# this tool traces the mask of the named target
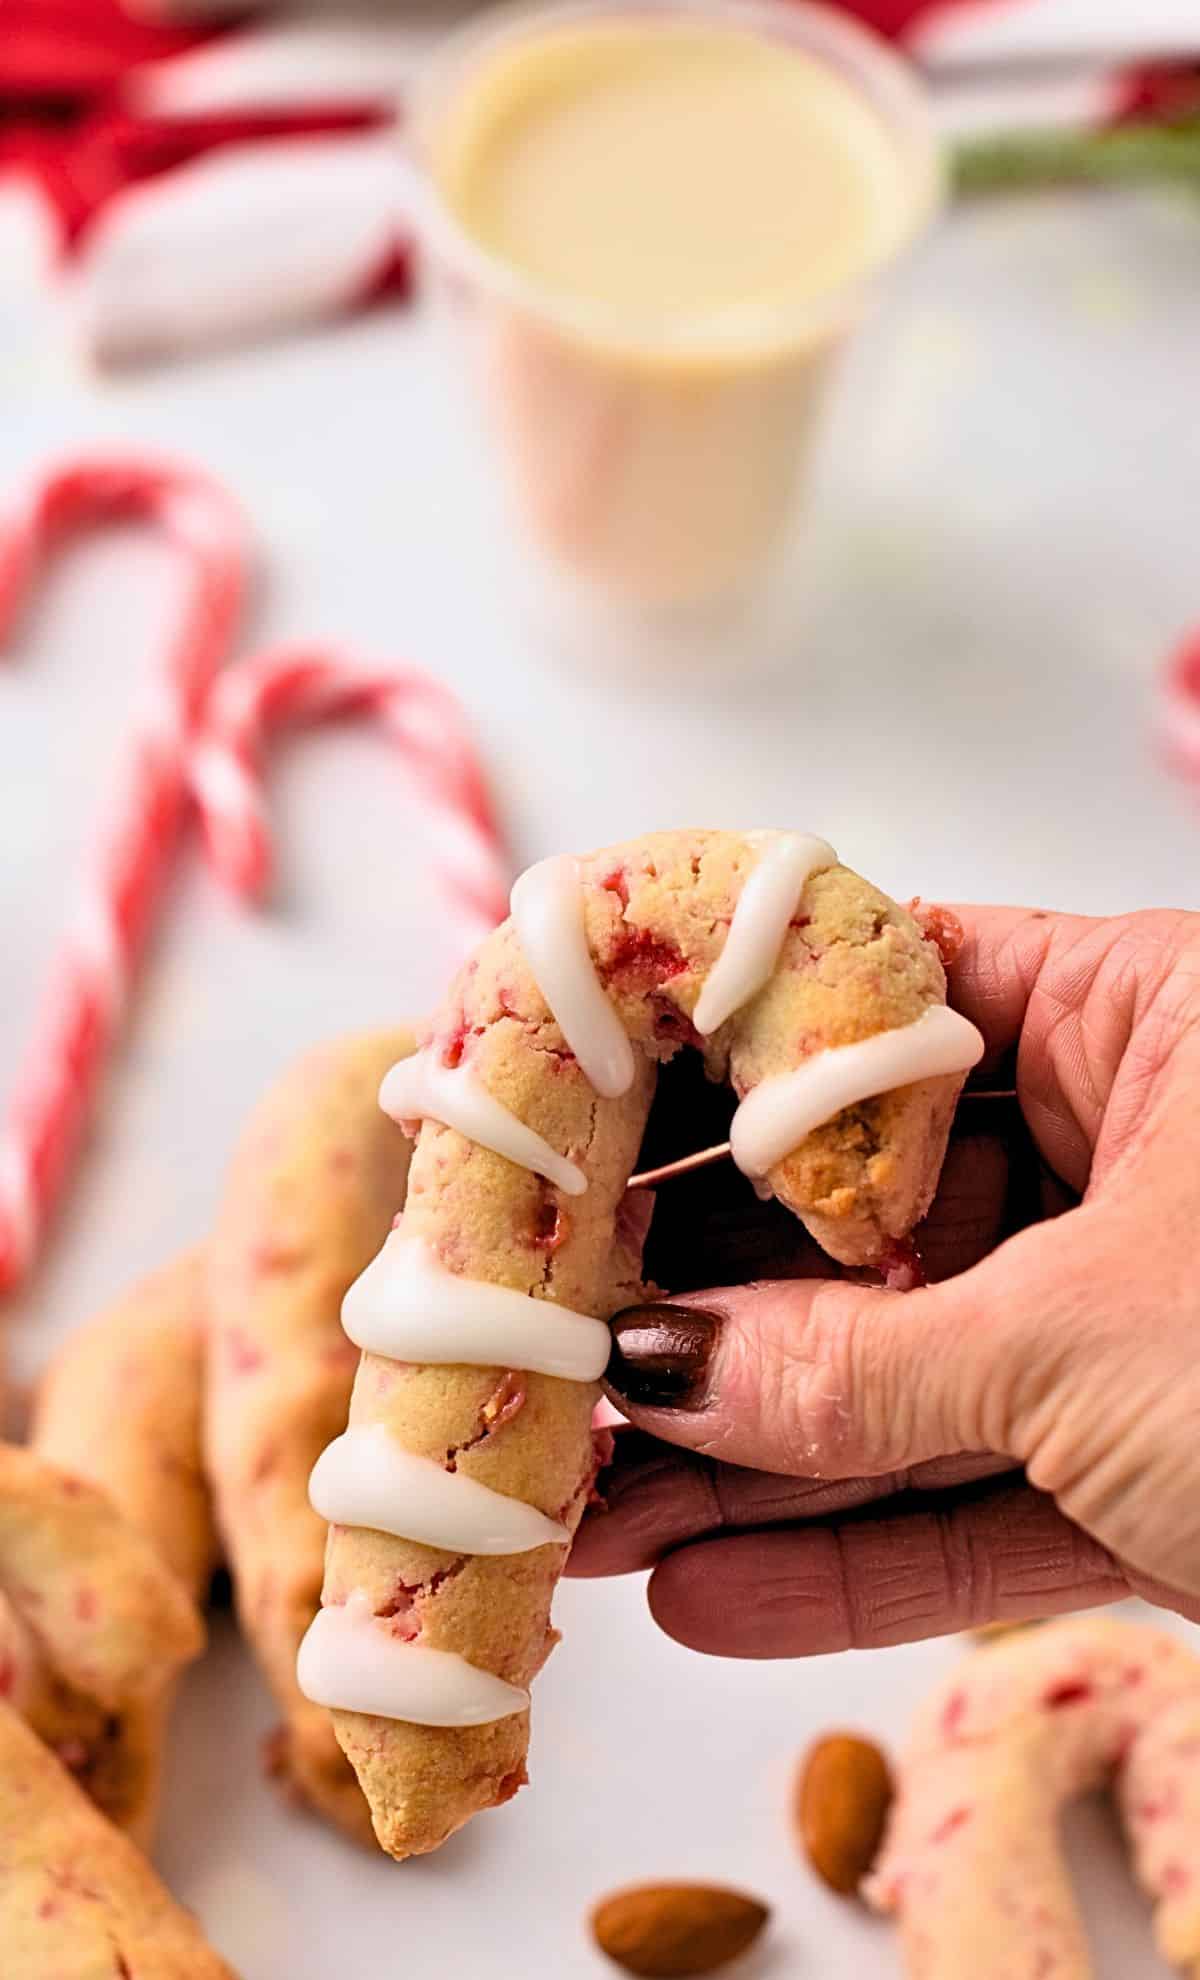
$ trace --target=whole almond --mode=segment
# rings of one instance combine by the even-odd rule
[[[591,1922],[594,1939],[607,1956],[630,1973],[653,1980],[710,1973],[737,1957],[751,1944],[766,1923],[769,1909],[756,1899],[730,1888],[694,1883],[630,1886],[601,1901],[593,1910]]]
[[[838,1733],[821,1738],[809,1751],[798,1774],[795,1795],[795,1817],[799,1840],[813,1869],[835,1892],[853,1895],[877,1855],[894,1789],[887,1760],[878,1746],[858,1736]]]

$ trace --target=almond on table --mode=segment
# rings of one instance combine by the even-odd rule
[[[698,1882],[637,1885],[614,1893],[596,1906],[591,1917],[592,1934],[601,1950],[623,1970],[649,1980],[672,1980],[715,1972],[744,1953],[766,1926],[770,1911],[760,1900],[733,1889]]]
[[[811,1866],[831,1889],[843,1895],[853,1895],[870,1869],[880,1845],[894,1790],[887,1758],[875,1743],[848,1733],[832,1733],[817,1741],[805,1756],[796,1781],[794,1810],[797,1838]]]

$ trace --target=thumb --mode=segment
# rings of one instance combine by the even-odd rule
[[[1035,1254],[1045,1239],[1026,1231],[960,1277],[907,1294],[831,1280],[784,1281],[706,1292],[624,1310],[613,1322],[614,1345],[606,1378],[613,1398],[637,1425],[664,1440],[733,1464],[784,1474],[834,1477],[878,1475],[952,1453],[987,1450],[1014,1457],[1016,1401],[1028,1361],[1031,1325],[1044,1305],[1033,1289],[1047,1280]]]

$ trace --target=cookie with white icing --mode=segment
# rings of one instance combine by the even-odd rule
[[[733,1128],[734,1158],[801,1217],[831,1254],[852,1265],[884,1261],[925,1211],[936,1184],[955,1098],[982,1045],[975,1030],[946,1007],[942,960],[913,917],[839,863],[826,842],[790,834],[661,833],[583,859],[546,861],[517,884],[513,915],[462,969],[421,1053],[389,1074],[381,1098],[398,1120],[420,1124],[402,1221],[346,1301],[346,1329],[363,1350],[346,1436],[318,1469],[314,1495],[331,1522],[323,1608],[300,1653],[301,1688],[333,1709],[336,1733],[367,1795],[380,1843],[397,1857],[432,1849],[477,1810],[505,1801],[524,1781],[528,1686],[551,1646],[550,1599],[595,1474],[590,1420],[608,1344],[603,1319],[639,1293],[641,1233],[625,1202],[661,1062],[691,1045],[742,1100]]]

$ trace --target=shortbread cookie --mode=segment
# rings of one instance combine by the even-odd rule
[[[31,1428],[31,1448],[60,1472],[100,1489],[130,1526],[143,1534],[198,1607],[203,1604],[216,1560],[216,1540],[200,1449],[204,1275],[201,1254],[193,1250],[143,1281],[99,1318],[69,1335],[37,1388]],[[82,1712],[73,1732],[59,1719],[53,1743],[74,1753],[78,1770],[108,1814],[145,1847],[152,1837],[171,1688],[167,1683],[128,1705],[117,1718],[92,1707]]]
[[[159,1555],[198,1603],[203,1601],[217,1558],[217,1544],[201,1449],[205,1263],[197,1248],[146,1278],[98,1318],[68,1335],[37,1388],[31,1426],[31,1445],[52,1464],[103,1489],[123,1515],[153,1543]]]
[[[0,1703],[0,1968],[6,1980],[237,1980],[231,1969],[207,1943],[197,1923],[172,1898],[135,1844],[105,1821],[67,1773],[8,1704]]]
[[[27,1450],[0,1445],[0,1638],[7,1681],[2,1693],[75,1776],[104,1813],[119,1825],[144,1829],[150,1820],[162,1702],[184,1664],[199,1654],[205,1637],[193,1600],[144,1535],[125,1519],[105,1494]]]
[[[333,1709],[337,1734],[367,1794],[380,1843],[398,1857],[434,1848],[476,1811],[505,1801],[525,1780],[529,1684],[553,1644],[550,1599],[596,1471],[590,1420],[609,1346],[606,1316],[638,1294],[639,1216],[626,1199],[661,1061],[691,1045],[742,1100],[731,1129],[734,1159],[800,1217],[832,1254],[853,1265],[885,1263],[930,1203],[961,1078],[983,1048],[975,1029],[946,1007],[943,962],[912,916],[840,864],[826,842],[797,835],[675,831],[584,858],[549,860],[517,882],[513,914],[462,969],[422,1051],[388,1075],[382,1101],[397,1120],[420,1124],[403,1219],[345,1302],[346,1331],[364,1349],[347,1431],[323,1456],[313,1477],[313,1501],[332,1523],[322,1610],[301,1650],[301,1685]]]
[[[324,1712],[301,1696],[295,1681],[296,1649],[319,1604],[326,1529],[308,1503],[308,1478],[319,1451],[345,1424],[357,1356],[339,1327],[339,1308],[344,1291],[380,1246],[404,1197],[410,1144],[377,1107],[378,1085],[389,1066],[413,1048],[411,1032],[396,1029],[328,1044],[307,1054],[264,1096],[247,1123],[232,1161],[210,1246],[206,1453],[242,1625],[283,1712],[283,1724],[269,1745],[270,1764],[292,1791],[367,1844],[372,1840],[368,1811]]]
[[[1200,1980],[1200,1656],[1166,1632],[1112,1617],[1081,1617],[1042,1625],[975,1650],[936,1690],[919,1713],[899,1779],[884,1848],[865,1893],[878,1908],[897,1915],[909,1980],[1029,1980],[1092,1980],[1086,1934],[1072,1895],[1057,1828],[1064,1803],[1099,1786],[1114,1786],[1140,1882],[1154,1903],[1156,1940],[1165,1959]]]

